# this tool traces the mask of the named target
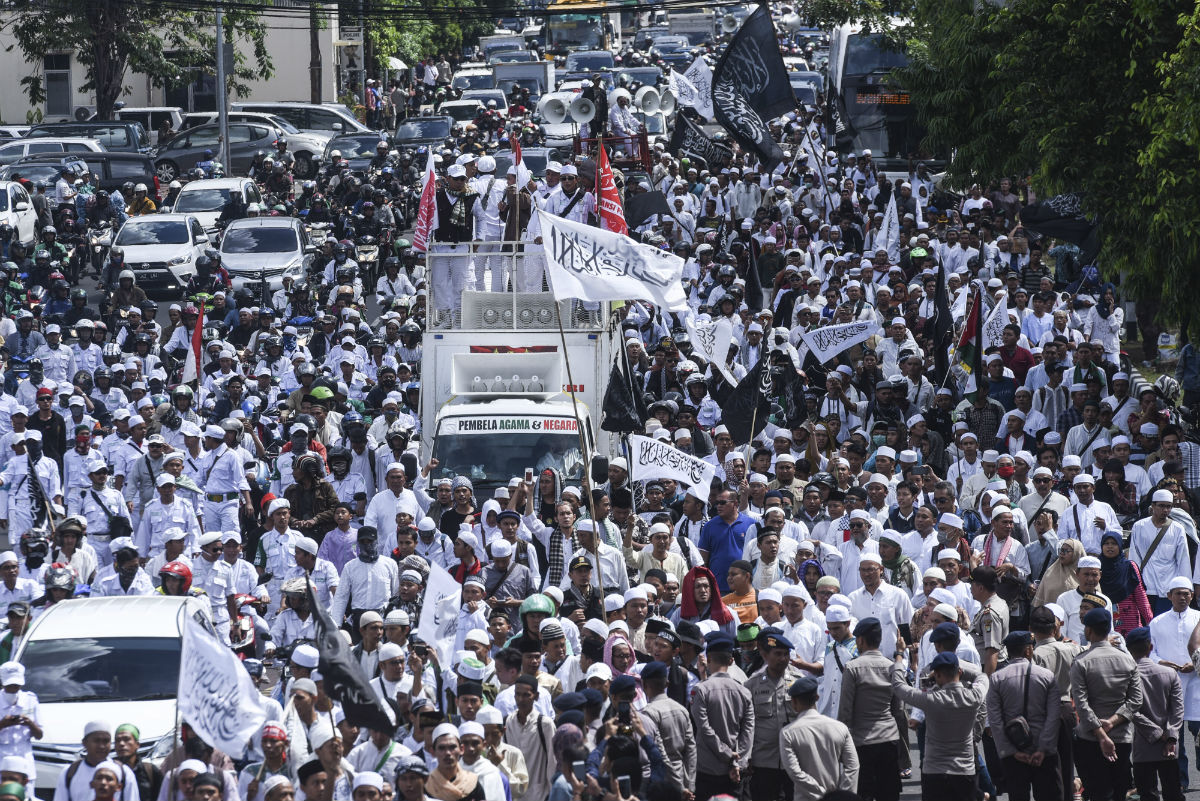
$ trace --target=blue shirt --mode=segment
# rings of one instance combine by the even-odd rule
[[[721,595],[730,592],[727,579],[728,568],[733,561],[742,558],[745,541],[748,533],[755,529],[755,521],[744,513],[739,513],[738,517],[731,525],[719,517],[714,517],[705,524],[701,531],[698,547],[709,554],[708,565],[716,577]]]

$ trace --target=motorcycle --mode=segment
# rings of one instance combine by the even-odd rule
[[[379,251],[380,247],[378,238],[370,235],[364,235],[357,240],[357,262],[361,271],[360,275],[364,286],[375,286],[378,275]]]
[[[112,246],[114,235],[112,223],[108,221],[104,221],[97,226],[88,229],[86,236],[92,266],[99,275],[107,258],[108,253]]]

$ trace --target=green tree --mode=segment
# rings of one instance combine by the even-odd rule
[[[1200,74],[1200,45],[1195,4],[1178,0],[1016,0],[1000,7],[966,0],[916,0],[911,26],[900,35],[911,63],[898,77],[911,92],[928,136],[927,146],[953,154],[947,171],[952,185],[994,181],[1003,176],[1028,176],[1041,197],[1071,190],[1082,193],[1086,211],[1101,221],[1103,275],[1110,281],[1124,275],[1127,294],[1162,301],[1165,313],[1178,314],[1200,290],[1200,275],[1190,267],[1198,254],[1193,229],[1200,224],[1200,204],[1191,190],[1200,178],[1195,159],[1200,142],[1200,111],[1195,106],[1195,83]]]
[[[49,5],[38,0],[13,0],[7,5],[8,21],[2,26],[15,38],[15,45],[31,63],[39,63],[43,53],[67,49],[85,66],[87,80],[78,90],[95,93],[97,114],[103,118],[111,115],[115,101],[127,90],[123,81],[132,74],[148,76],[155,86],[177,85],[194,79],[182,66],[203,69],[215,75],[215,15],[182,9],[171,3],[130,3],[123,0],[63,0]],[[257,14],[241,5],[225,14],[225,30],[233,32],[227,41],[247,43],[251,57],[236,56],[234,75],[229,76],[229,89],[238,95],[248,92],[247,80],[272,75],[272,62],[265,44],[265,28]],[[39,105],[46,99],[42,76],[36,73],[22,78],[21,83],[32,104]]]
[[[411,67],[422,58],[444,52],[457,52],[466,44],[489,32],[492,27],[490,14],[480,0],[445,0],[437,3],[427,0],[416,5],[398,0],[372,0],[372,11],[381,15],[368,26],[375,57],[375,67],[382,72],[388,71],[388,57],[398,57]]]

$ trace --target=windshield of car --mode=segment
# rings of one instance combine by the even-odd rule
[[[450,124],[447,119],[410,119],[399,126],[396,135],[396,139],[444,139],[450,135]]]
[[[219,189],[215,188],[210,189],[184,190],[180,192],[173,210],[180,213],[189,212],[201,212],[220,211],[229,200],[231,190],[226,188]]]
[[[442,113],[448,115],[458,122],[464,122],[471,121],[477,118],[481,109],[480,103],[463,103],[461,104],[444,104],[441,109]]]
[[[188,227],[184,222],[178,221],[146,220],[130,220],[122,228],[114,244],[123,247],[129,246],[146,245],[183,244],[189,242],[189,232]]]
[[[566,67],[567,71],[583,70],[590,71],[601,69],[608,69],[614,66],[614,58],[611,53],[605,52],[597,53],[571,53],[567,58]]]
[[[278,227],[245,227],[228,229],[224,237],[221,249],[223,253],[241,254],[250,253],[282,253],[299,251],[299,246],[295,231],[290,228]]]
[[[35,693],[41,704],[57,702],[130,701],[174,698],[176,694],[181,653],[181,642],[178,638],[82,637],[78,638],[32,641],[25,647],[21,660],[26,669],[26,690]]]
[[[378,144],[381,140],[378,135],[365,135],[367,136],[339,137],[331,140],[327,148],[327,153],[337,149],[345,159],[374,157]]]

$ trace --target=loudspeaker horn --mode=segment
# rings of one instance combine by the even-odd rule
[[[556,97],[552,97],[543,102],[542,108],[542,116],[548,124],[559,124],[563,122],[567,119],[569,112],[568,105],[560,98]]]
[[[677,99],[671,89],[664,89],[660,97],[660,109],[665,115],[669,115],[676,109],[677,103]]]
[[[581,124],[589,122],[594,118],[596,111],[594,103],[585,97],[580,96],[571,102],[569,109],[570,116],[576,123]]]
[[[653,114],[660,110],[662,103],[660,94],[654,87],[644,86],[638,90],[634,97],[633,104],[641,111],[647,114]]]
[[[722,20],[721,24],[722,32],[726,34],[731,34],[737,31],[739,24],[736,18],[732,15],[726,15]]]

